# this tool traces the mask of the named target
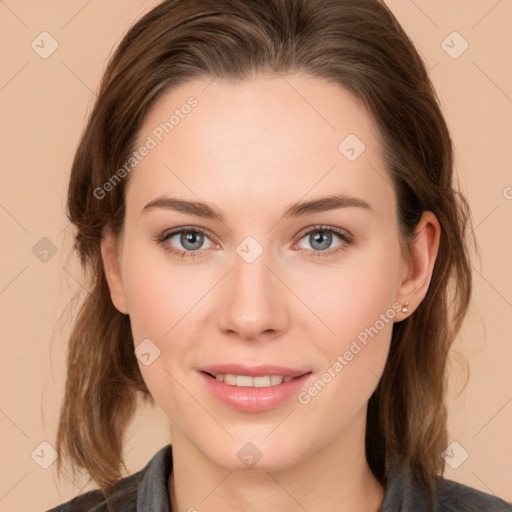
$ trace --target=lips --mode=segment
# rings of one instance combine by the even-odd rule
[[[241,411],[254,412],[266,411],[275,408],[284,403],[299,392],[311,376],[311,371],[274,365],[247,366],[235,364],[223,364],[200,368],[199,374],[210,393],[224,405]]]

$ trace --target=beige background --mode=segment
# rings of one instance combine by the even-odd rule
[[[2,185],[0,189],[0,212],[3,262],[0,275],[1,334],[0,411],[1,446],[0,511],[42,511],[86,490],[73,487],[65,478],[59,487],[54,464],[43,470],[38,463],[48,463],[50,450],[41,442],[54,443],[65,374],[66,337],[69,330],[69,315],[58,318],[76,291],[85,289],[75,257],[70,255],[71,231],[64,214],[67,179],[74,151],[108,55],[132,22],[153,5],[155,1],[100,0],[0,0],[2,61],[0,83]],[[512,201],[512,73],[511,0],[388,0],[390,6],[425,58],[453,135],[461,186],[472,205],[475,229],[481,250],[481,262],[474,261],[475,295],[469,315],[454,349],[467,359],[471,374],[465,391],[463,367],[455,364],[450,395],[450,438],[461,445],[450,452],[452,464],[460,462],[466,450],[469,458],[457,469],[447,468],[445,476],[512,501],[512,446],[510,436],[512,421],[511,337],[512,331],[511,219]],[[130,473],[140,469],[158,449],[169,441],[166,419],[161,411],[144,409],[130,428],[126,456]],[[45,30],[59,43],[56,51],[45,60],[31,48],[32,41],[39,43]],[[451,32],[457,31],[470,46],[459,57],[451,58],[462,49],[465,42]]]

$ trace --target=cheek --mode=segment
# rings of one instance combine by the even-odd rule
[[[169,263],[165,256],[153,249],[137,249],[137,243],[125,247],[125,258],[123,262],[123,280],[135,348],[147,338],[156,345],[159,356],[148,367],[138,360],[139,367],[146,383],[157,403],[173,402],[172,397],[179,386],[172,377],[181,382],[187,360],[187,354],[196,349],[197,340],[201,339],[200,332],[204,323],[204,316],[201,312],[201,300],[211,287],[211,276],[188,270],[182,266]]]
[[[169,419],[187,417],[187,408],[193,408],[194,404],[187,394],[183,392],[179,384],[184,381],[183,368],[187,352],[195,344],[189,342],[190,334],[187,328],[193,310],[188,314],[201,292],[197,283],[190,285],[190,276],[178,268],[174,268],[164,261],[150,260],[151,254],[144,257],[143,252],[130,251],[128,247],[127,256],[123,264],[125,292],[130,318],[131,328],[135,347],[149,339],[157,348],[151,345],[149,351],[159,355],[147,365],[139,358],[138,364],[143,378],[156,403],[164,410]]]
[[[143,339],[148,338],[158,340],[163,340],[171,334],[174,327],[186,314],[194,295],[199,293],[197,283],[191,285],[189,277],[179,266],[171,266],[156,250],[138,250],[134,248],[126,247],[125,252],[126,256],[123,265],[123,281],[134,341],[136,345]],[[160,256],[155,259],[155,254]]]
[[[336,268],[319,268],[311,272],[308,280],[298,280],[296,288],[316,316],[324,325],[323,330],[329,347],[342,345],[353,338],[366,327],[370,327],[387,311],[391,308],[389,316],[395,312],[392,308],[395,298],[400,268],[400,255],[398,243],[380,241],[376,241],[370,247],[360,250],[349,252]]]
[[[372,394],[382,374],[386,362],[396,310],[395,297],[400,266],[400,255],[398,245],[381,243],[372,250],[361,251],[350,256],[336,271],[329,274],[329,279],[314,279],[316,286],[303,290],[309,304],[323,325],[319,326],[317,322],[305,321],[301,328],[307,332],[307,339],[316,340],[314,352],[319,356],[319,381],[314,384],[314,389],[307,390],[302,403],[316,401],[318,407],[322,403],[333,417],[343,417],[343,411],[355,410],[364,404]],[[322,398],[315,399],[321,392]]]

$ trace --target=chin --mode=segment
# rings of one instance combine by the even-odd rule
[[[238,471],[277,471],[284,470],[298,463],[304,454],[304,450],[299,450],[298,447],[304,447],[304,442],[291,435],[289,431],[274,432],[269,435],[270,429],[264,429],[244,428],[243,433],[239,433],[232,438],[214,439],[206,446],[204,440],[196,446],[214,463],[229,470]]]

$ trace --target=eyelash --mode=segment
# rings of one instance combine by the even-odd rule
[[[324,232],[333,233],[339,237],[342,242],[335,248],[322,251],[317,251],[305,249],[306,253],[305,256],[309,258],[330,257],[334,256],[343,251],[353,242],[353,236],[342,230],[333,226],[315,225],[304,232],[300,234],[299,241],[314,232]],[[184,226],[170,231],[166,231],[154,240],[163,247],[165,251],[183,258],[190,258],[194,259],[196,255],[202,251],[182,251],[178,250],[166,243],[169,239],[178,234],[185,232],[197,233],[202,234],[208,237],[206,230],[198,227],[192,227]]]

